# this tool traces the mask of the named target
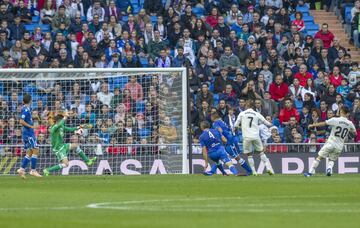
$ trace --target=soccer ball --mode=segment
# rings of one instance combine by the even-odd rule
[[[80,128],[74,132],[78,135],[83,135],[84,131],[82,128]]]

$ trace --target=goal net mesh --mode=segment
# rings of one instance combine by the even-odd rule
[[[109,69],[102,71],[98,69],[93,69],[86,72],[68,69],[60,71],[48,69],[42,71],[0,71],[0,174],[15,174],[25,153],[22,140],[22,128],[19,123],[24,94],[30,94],[32,98],[32,117],[36,128],[35,132],[40,150],[40,156],[38,162],[38,170],[60,163],[52,152],[50,145],[50,128],[53,123],[53,117],[67,109],[69,116],[64,125],[71,127],[85,125],[84,132],[80,137],[72,133],[66,133],[64,139],[65,143],[80,143],[81,147],[88,156],[98,156],[97,162],[90,168],[85,165],[75,151],[69,152],[70,166],[62,171],[62,174],[114,174],[183,173],[183,159],[182,154],[184,150],[183,105],[187,105],[183,95],[183,71],[158,71],[148,72],[142,69],[138,69],[131,71],[122,71],[122,69]]]

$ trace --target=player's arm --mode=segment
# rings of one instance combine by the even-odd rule
[[[311,129],[311,128],[324,127],[328,125],[327,122],[319,122],[317,123],[316,123],[308,125],[308,128]]]
[[[261,122],[264,123],[267,127],[271,127],[272,125],[272,123],[271,123],[264,118],[263,115],[262,115],[259,113],[256,114]]]
[[[235,128],[239,128],[241,124],[242,117],[241,112],[238,116],[236,121],[234,125]]]
[[[29,124],[25,121],[22,119],[20,119],[20,124],[25,127],[35,129],[35,126]]]
[[[206,146],[203,146],[202,148],[202,152],[205,163],[205,167],[204,165],[205,171],[207,169],[209,161],[208,160],[208,155]]]
[[[80,127],[72,127],[64,126],[64,131],[69,132],[74,132],[80,128],[82,127],[78,126]]]

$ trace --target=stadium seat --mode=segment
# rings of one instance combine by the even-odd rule
[[[128,78],[126,77],[115,77],[117,78],[113,78],[113,84],[114,88],[118,87],[122,89],[123,89],[125,85],[128,81]]]
[[[217,106],[219,102],[219,95],[218,94],[214,94],[213,96],[214,100],[214,106]]]
[[[32,23],[37,23],[35,24],[39,23],[40,19],[40,17],[38,16],[33,16],[32,19]]]
[[[25,24],[25,30],[31,32],[32,34],[33,30],[34,32],[35,26],[34,24]]]
[[[313,22],[314,24],[314,17],[312,16],[304,16],[303,19],[305,23],[308,22]]]
[[[312,30],[311,30],[307,32],[307,35],[309,35],[313,37],[314,37],[317,32],[318,31]]]
[[[308,32],[311,31],[319,31],[319,29],[320,29],[318,24],[308,23],[310,24],[305,24],[305,27]]]
[[[148,65],[148,60],[145,56],[144,58],[140,58],[140,62],[143,67],[147,67]]]
[[[136,112],[139,113],[144,113],[145,111],[145,102],[143,101],[140,101],[136,102]]]
[[[3,96],[4,92],[4,87],[3,83],[0,83],[0,95]]]
[[[152,24],[155,24],[157,21],[157,16],[151,16],[151,20]]]
[[[309,8],[306,6],[297,6],[296,9],[297,12],[305,13],[309,13]]]
[[[127,22],[128,20],[128,16],[122,16],[122,19],[121,19],[123,22]]]
[[[146,128],[141,128],[143,129],[139,129],[138,133],[140,137],[141,138],[145,138],[150,136],[151,134],[151,130],[150,130]]]
[[[87,17],[86,16],[82,16],[81,19],[82,22],[87,22]]]
[[[192,12],[196,15],[203,15],[204,13],[204,9],[200,7],[194,7],[192,10]]]

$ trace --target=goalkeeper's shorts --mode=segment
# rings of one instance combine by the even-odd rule
[[[58,160],[61,161],[68,158],[68,154],[70,150],[70,144],[64,144],[60,147],[55,149],[53,149],[53,151],[55,154]]]

